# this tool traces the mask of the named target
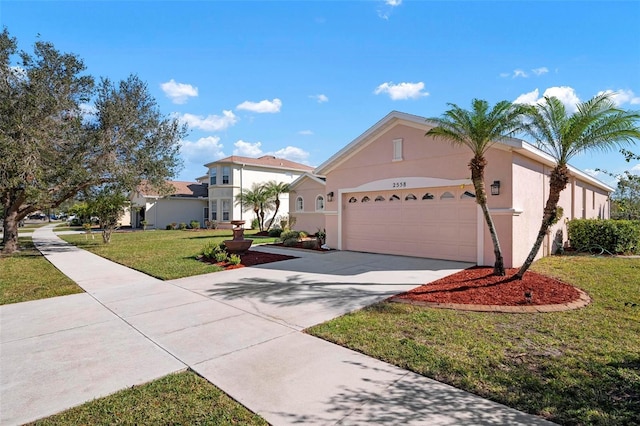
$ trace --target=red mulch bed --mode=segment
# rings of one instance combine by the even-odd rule
[[[241,259],[241,263],[239,265],[235,265],[225,262],[217,262],[213,259],[200,258],[201,261],[210,263],[225,269],[226,270],[252,266],[269,263],[297,258],[296,256],[266,253],[262,252],[249,250],[244,254],[240,255]]]
[[[265,244],[268,245],[286,248],[294,248],[307,250],[314,251],[325,252],[333,250],[333,249],[326,250],[319,247],[319,246],[315,248],[311,248],[305,247],[303,242],[299,242],[292,246],[286,246],[282,243],[277,243]]]
[[[568,303],[579,299],[580,295],[577,289],[570,285],[549,277],[530,271],[525,274],[522,280],[511,281],[508,279],[516,273],[518,269],[507,269],[505,277],[492,276],[493,268],[481,267],[473,267],[399,295],[396,298],[425,302],[467,304],[512,306],[531,305],[547,305]]]

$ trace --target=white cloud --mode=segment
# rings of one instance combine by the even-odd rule
[[[297,147],[289,146],[274,152],[273,154],[277,157],[286,159],[297,162],[306,164],[310,154],[302,149]]]
[[[640,162],[629,169],[630,172],[637,175],[640,175]]]
[[[564,104],[567,111],[571,113],[577,111],[577,104],[580,103],[580,100],[573,88],[566,86],[561,86],[557,87],[551,87],[545,90],[542,97],[556,97]]]
[[[388,20],[394,8],[398,7],[402,4],[402,0],[384,0],[384,4],[379,7],[377,11],[378,15],[381,19]]]
[[[255,102],[247,101],[243,102],[236,107],[236,109],[241,110],[245,110],[254,112],[259,113],[279,113],[282,105],[282,100],[276,98],[271,101],[267,100],[263,100],[259,102]]]
[[[265,155],[272,155],[279,158],[282,158],[306,164],[310,154],[302,149],[297,147],[289,146],[274,152],[263,152],[261,148],[262,144],[261,142],[250,143],[239,139],[234,145],[237,148],[233,150],[233,155],[252,157],[259,157]]]
[[[190,127],[208,131],[217,131],[224,130],[231,126],[235,125],[238,120],[232,111],[223,110],[223,116],[215,115],[211,115],[204,117],[186,113],[180,116],[180,120],[186,123]]]
[[[640,104],[640,96],[636,96],[633,91],[629,90],[621,90],[615,91],[611,90],[599,91],[597,95],[605,94],[603,93],[613,94],[612,99],[616,106],[620,106],[628,103],[634,105]]]
[[[429,92],[423,92],[424,86],[424,82],[412,83],[403,82],[396,85],[391,82],[380,84],[375,90],[373,94],[387,93],[392,100],[397,100],[416,99],[420,97],[428,96]]]
[[[171,99],[173,103],[178,104],[185,104],[189,97],[194,97],[198,96],[198,88],[188,84],[174,82],[176,81],[172,79],[171,80],[160,85],[166,96]]]
[[[527,73],[523,70],[519,69],[517,69],[513,71],[513,78],[517,78],[519,77],[526,78],[528,77]]]
[[[220,142],[220,138],[216,136],[208,136],[210,137],[201,138],[194,142],[186,140],[181,141],[180,146],[180,151],[183,158],[184,159],[189,162],[197,162],[202,163],[225,157],[223,150],[223,146]]]
[[[593,169],[586,168],[584,171],[585,173],[595,178],[603,174],[601,171]]]
[[[303,135],[312,135],[314,134],[313,131],[309,130],[301,130],[303,131],[299,131],[298,134]]]
[[[499,76],[503,78],[507,78],[507,77],[511,76],[511,73],[503,73],[505,72],[499,74]]]
[[[317,94],[319,95],[314,95],[308,96],[313,99],[314,99],[319,103],[329,102],[327,101],[329,100],[327,96],[323,94]]]
[[[514,103],[523,104],[529,104],[531,105],[542,102],[544,97],[557,97],[565,106],[567,112],[572,113],[577,111],[577,104],[581,102],[573,88],[566,86],[559,86],[547,88],[540,98],[538,88],[531,92],[525,93],[517,97]]]
[[[233,144],[237,148],[233,150],[233,155],[236,155],[250,157],[257,157],[263,155],[261,148],[261,142],[252,143],[241,140],[239,140]]]
[[[539,91],[536,87],[536,89],[530,92],[522,94],[515,99],[513,103],[520,104],[524,104],[531,105],[536,103],[539,99]]]
[[[549,72],[548,68],[544,67],[540,67],[538,68],[532,69],[532,72],[537,75],[539,76],[545,74]]]

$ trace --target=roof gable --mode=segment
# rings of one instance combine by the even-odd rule
[[[319,176],[309,173],[305,173],[299,177],[295,180],[289,185],[290,189],[294,189],[301,184],[306,180],[309,180],[317,183],[323,186],[326,186],[326,178],[321,176]]]
[[[168,184],[173,187],[173,193],[166,195],[170,197],[187,198],[193,198],[208,197],[208,187],[207,185],[195,182],[175,181],[167,181]],[[142,197],[160,197],[162,196],[159,191],[147,182],[144,182],[138,186],[137,191]]]

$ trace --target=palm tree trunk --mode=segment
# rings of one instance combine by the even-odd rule
[[[569,171],[566,165],[557,165],[550,174],[550,189],[548,198],[544,210],[544,214],[538,234],[534,244],[529,254],[524,263],[519,270],[513,277],[513,279],[522,279],[525,272],[529,269],[535,258],[549,229],[556,220],[557,214],[557,207],[559,200],[561,191],[565,189],[569,180]]]
[[[275,211],[272,217],[266,230],[269,231],[271,228],[279,210],[280,204],[280,200],[277,198],[276,197],[275,204]]]
[[[499,276],[504,276],[505,274],[504,262],[498,237],[494,223],[488,209],[487,204],[486,192],[484,182],[484,169],[487,162],[483,157],[474,157],[469,164],[472,174],[472,180],[476,193],[476,201],[480,206],[482,211],[493,243],[495,259],[493,274]]]

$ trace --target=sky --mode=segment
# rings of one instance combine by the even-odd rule
[[[393,110],[428,117],[439,117],[452,103],[469,109],[473,98],[485,99],[492,104],[504,100],[532,103],[547,95],[558,96],[570,109],[604,91],[615,91],[615,101],[623,109],[640,110],[640,1],[454,1],[403,0],[315,1],[296,0],[230,1],[65,1],[1,0],[0,22],[18,42],[19,48],[32,53],[35,40],[50,41],[60,51],[76,54],[84,60],[88,74],[120,81],[135,73],[145,82],[163,114],[178,118],[189,125],[189,135],[180,142],[184,166],[176,180],[192,181],[208,172],[203,164],[232,155],[250,156],[273,155],[313,166],[321,164]],[[630,169],[640,174],[640,162],[627,163],[617,149],[607,153],[595,152],[574,157],[570,163],[615,187],[615,180],[594,170],[600,168],[617,174]],[[640,154],[640,142],[633,150]]]

